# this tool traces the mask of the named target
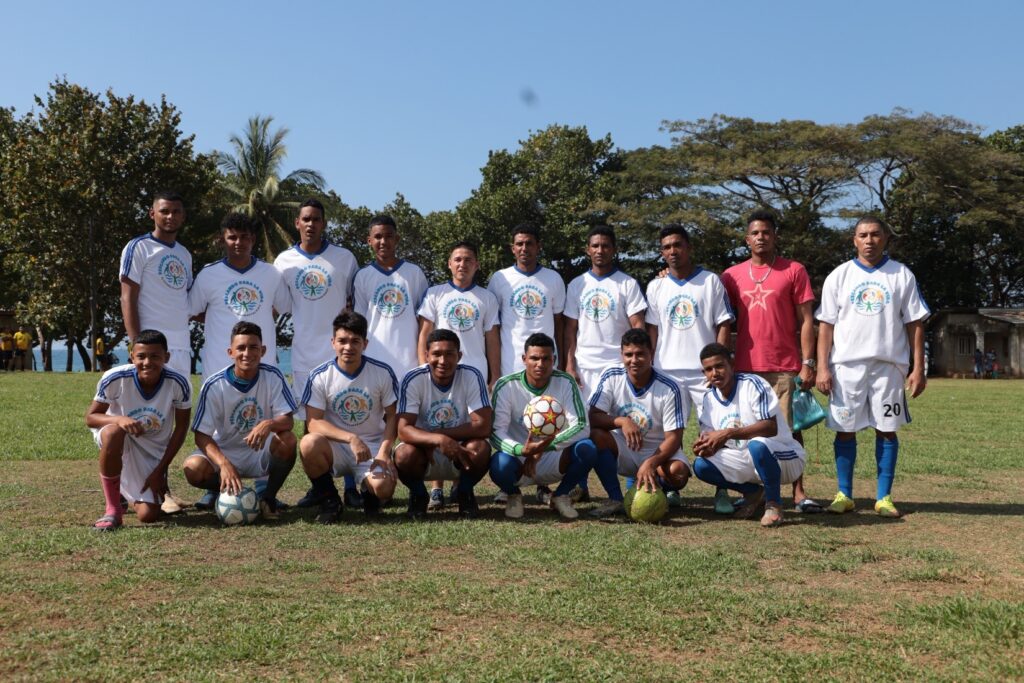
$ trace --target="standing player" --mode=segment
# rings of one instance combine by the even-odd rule
[[[491,443],[496,452],[491,460],[490,473],[493,481],[507,496],[505,515],[509,518],[522,518],[524,511],[520,486],[532,483],[540,485],[559,484],[550,499],[550,504],[564,520],[578,517],[568,493],[585,478],[596,462],[596,447],[588,438],[590,429],[585,406],[576,383],[568,374],[554,369],[555,342],[544,333],[535,333],[526,340],[522,359],[525,369],[501,378],[494,387],[493,396],[494,421]],[[529,401],[540,396],[552,396],[563,406],[567,423],[560,432],[543,439],[530,436],[521,418]]]
[[[398,414],[398,430],[402,441],[395,451],[395,462],[400,479],[410,490],[408,514],[412,519],[421,519],[427,514],[428,500],[424,480],[458,480],[456,496],[461,517],[475,518],[479,511],[473,488],[488,471],[491,451],[488,441],[492,426],[492,413],[485,383],[480,372],[471,366],[460,363],[461,354],[459,337],[452,330],[436,329],[427,338],[428,355],[426,364],[409,372],[401,384]]]
[[[390,457],[397,431],[396,407],[398,388],[394,373],[387,365],[365,355],[364,351],[368,344],[368,325],[365,316],[347,310],[333,320],[334,335],[331,342],[336,357],[311,371],[300,402],[305,408],[309,431],[300,441],[300,454],[305,471],[312,484],[314,498],[320,503],[318,523],[331,524],[341,519],[343,504],[333,480],[335,476],[350,475],[363,490],[362,503],[365,515],[376,516],[382,503],[393,496],[397,475]]]
[[[189,305],[188,293],[193,284],[192,255],[177,239],[185,219],[185,211],[182,197],[175,192],[156,192],[148,214],[153,223],[153,231],[130,240],[122,251],[119,270],[121,310],[128,340],[136,339],[142,329],[157,330],[165,335],[170,353],[169,367],[188,378],[191,373],[191,351],[188,318]],[[165,513],[172,514],[180,511],[185,503],[168,491],[161,507]]]
[[[266,488],[260,499],[260,512],[263,519],[277,519],[279,515],[275,497],[295,463],[296,440],[292,432],[295,403],[285,378],[277,367],[260,362],[266,351],[260,327],[250,322],[238,322],[231,328],[229,354],[232,364],[213,374],[202,386],[192,427],[197,449],[184,462],[185,475],[190,484],[199,488],[236,494],[241,490],[241,477],[269,477]]]
[[[166,336],[155,330],[143,330],[133,340],[131,363],[113,368],[105,373],[99,381],[97,391],[86,415],[86,421],[100,450],[99,462],[100,476],[106,511],[92,527],[99,531],[113,531],[122,525],[122,495],[133,506],[140,522],[151,523],[159,518],[161,499],[165,494],[168,467],[183,443],[187,432],[191,405],[191,387],[188,379],[168,366],[169,356]]]
[[[700,352],[703,371],[710,387],[704,395],[700,421],[701,433],[692,446],[695,455],[694,472],[698,478],[719,488],[736,490],[745,496],[745,504],[737,511],[740,517],[749,518],[765,503],[761,526],[774,527],[782,523],[781,495],[780,486],[784,483],[791,483],[802,475],[806,456],[801,445],[793,439],[787,423],[780,413],[778,400],[770,385],[757,375],[734,372],[729,349],[714,342]]]
[[[397,258],[396,251],[399,240],[398,230],[394,219],[387,215],[378,215],[370,221],[368,241],[376,261],[359,270],[354,279],[354,310],[368,320],[368,341],[374,345],[374,357],[391,368],[397,377],[401,378],[418,363],[417,345],[418,331],[417,310],[428,288],[426,277],[419,266]]]
[[[758,374],[770,385],[778,398],[782,415],[790,429],[793,424],[792,408],[795,376],[799,373],[802,389],[810,391],[815,379],[815,336],[813,324],[813,308],[814,296],[806,270],[801,264],[779,256],[777,250],[777,227],[771,211],[760,210],[751,214],[747,221],[746,243],[750,250],[751,258],[726,270],[721,277],[736,315],[736,345],[734,363],[737,372]],[[797,510],[803,512],[821,512],[823,507],[806,496],[801,475],[793,484],[793,498]],[[722,489],[716,494],[715,511],[722,514],[733,514],[733,507],[726,491]],[[793,437],[802,445],[802,436],[797,431]]]
[[[623,512],[623,499],[616,474],[636,479],[637,486],[652,491],[661,486],[677,491],[685,486],[690,475],[690,463],[681,450],[682,437],[686,419],[680,389],[675,380],[653,369],[653,346],[649,335],[643,329],[630,329],[621,337],[620,350],[621,362],[603,372],[591,397],[589,415],[592,427],[591,436],[598,450],[595,470],[609,494],[609,500],[590,514],[596,517],[605,517]]]
[[[906,266],[889,258],[886,251],[891,235],[889,227],[878,217],[861,217],[854,229],[853,240],[858,257],[837,267],[824,281],[821,304],[816,315],[819,321],[817,389],[830,397],[828,426],[837,432],[834,446],[839,491],[828,510],[840,514],[854,510],[852,487],[856,452],[856,432],[870,426],[876,431],[875,452],[878,477],[875,510],[880,516],[897,518],[900,514],[890,497],[898,453],[897,429],[910,421],[905,393],[917,398],[926,388],[923,321],[931,314],[919,292],[915,276]],[[913,370],[907,375],[912,352]]]

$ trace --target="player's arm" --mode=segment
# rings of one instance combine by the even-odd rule
[[[374,457],[374,464],[384,469],[392,479],[397,479],[398,473],[391,456],[398,433],[397,401],[384,408],[385,428],[382,441],[377,454]]]
[[[755,437],[771,437],[776,435],[778,429],[776,419],[774,415],[770,417],[745,426],[710,431],[701,434],[695,442],[693,446],[694,453],[699,456],[709,457],[720,450],[728,440],[748,440]]]
[[[307,428],[308,432],[322,435],[330,440],[349,445],[358,462],[369,460],[372,456],[368,448],[358,435],[337,427],[325,418],[325,411],[321,408],[315,408],[308,404],[305,407]]]
[[[926,388],[925,356],[924,351],[924,326],[922,320],[917,320],[906,324],[906,331],[911,343],[913,362],[913,368],[907,379],[907,388],[910,392],[912,398],[918,397]]]
[[[190,421],[191,408],[175,408],[174,413],[174,427],[172,433],[159,463],[143,484],[141,491],[152,490],[160,495],[166,494],[167,484],[166,477],[170,464],[183,445],[186,437]]]
[[[514,456],[523,456],[524,445],[510,437],[508,429],[512,419],[511,408],[507,399],[502,394],[501,388],[504,383],[496,387],[492,395],[493,415],[492,432],[490,436],[490,442],[494,451],[501,451]]]
[[[139,284],[131,280],[125,276],[120,277],[120,287],[121,291],[120,302],[123,320],[129,342],[132,342],[138,335],[140,331],[140,324],[138,310],[138,303],[140,288]]]
[[[563,338],[565,325],[565,316],[561,313],[557,313],[553,315],[554,331],[554,340],[556,344],[558,357],[558,366],[563,369],[565,368],[566,358]]]
[[[650,323],[646,323],[646,330],[651,340],[652,348],[652,354],[655,354],[657,349],[658,335],[659,326]]]
[[[628,317],[630,327],[634,329],[644,329],[645,325],[645,317],[646,309],[645,309],[632,314]]]
[[[261,450],[269,437],[274,434],[293,430],[294,422],[293,417],[291,412],[286,412],[278,415],[270,419],[263,420],[255,425],[245,438],[245,442],[254,450]]]
[[[577,346],[578,320],[568,316],[563,316],[563,339],[562,348],[564,349],[565,357],[564,365],[565,371],[570,374],[582,387],[581,378],[578,372],[575,356]]]
[[[590,424],[587,417],[587,410],[577,386],[573,383],[571,387],[572,395],[572,405],[563,405],[567,422],[566,427],[555,435],[547,450],[556,450],[559,444],[568,443],[587,438],[590,433]]]
[[[602,429],[609,432],[620,428],[630,448],[638,451],[642,445],[643,438],[640,429],[636,423],[627,416],[618,416],[614,417],[602,409],[592,406],[589,410],[588,417],[592,428]]]
[[[816,387],[822,394],[829,395],[832,390],[833,379],[828,363],[833,344],[834,325],[820,320],[818,331],[817,358]]]
[[[813,301],[808,301],[796,305],[796,314],[799,326],[799,337],[802,360],[815,359],[815,336],[813,322]],[[815,371],[807,365],[802,364],[799,375],[802,387],[809,390],[815,381]]]
[[[500,361],[501,357],[500,344],[500,326],[496,325],[484,333],[485,351],[489,374],[489,380],[488,385],[489,389],[493,389],[493,386],[500,377]]]
[[[716,342],[730,349],[731,333],[731,327],[732,321],[728,320],[717,325],[716,334]]]
[[[224,454],[212,436],[200,431],[194,431],[196,447],[212,462],[220,469],[221,490],[231,494],[237,494],[242,488],[241,480],[236,469]]]
[[[435,328],[433,321],[429,320],[422,316],[418,316],[419,326],[417,349],[418,363],[423,364],[427,362],[427,339],[430,334]]]
[[[87,426],[92,429],[101,429],[106,426],[111,424],[116,425],[129,434],[136,435],[141,435],[144,431],[144,426],[139,422],[127,416],[110,415],[106,413],[110,405],[97,400],[93,400],[88,409],[85,417]]]

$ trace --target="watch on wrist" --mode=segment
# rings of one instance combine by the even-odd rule
[[[802,360],[802,365],[806,366],[812,369],[816,369],[817,364],[815,359],[811,358],[812,359],[806,359]]]

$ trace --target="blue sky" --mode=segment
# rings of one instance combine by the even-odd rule
[[[374,3],[282,2],[41,2],[6,5],[0,46],[0,104],[25,112],[53,79],[62,76],[92,89],[156,100],[163,94],[182,111],[184,132],[195,135],[197,150],[227,149],[227,138],[255,114],[270,115],[289,128],[287,171],[300,166],[318,169],[347,203],[378,208],[400,191],[422,212],[453,207],[477,186],[489,149],[512,148],[530,132],[554,123],[586,126],[594,138],[608,133],[623,149],[670,142],[658,128],[663,119],[694,119],[721,113],[764,120],[809,119],[821,122],[851,122],[901,106],[915,111],[960,116],[992,131],[1024,122],[1024,44],[1017,35],[1024,24],[1024,3],[1016,2],[641,2],[378,2]],[[536,95],[531,104],[521,96],[527,89]]]

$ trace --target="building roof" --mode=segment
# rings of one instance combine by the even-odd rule
[[[983,317],[1002,322],[1009,323],[1015,325],[1024,325],[1024,308],[982,308],[977,311]]]

